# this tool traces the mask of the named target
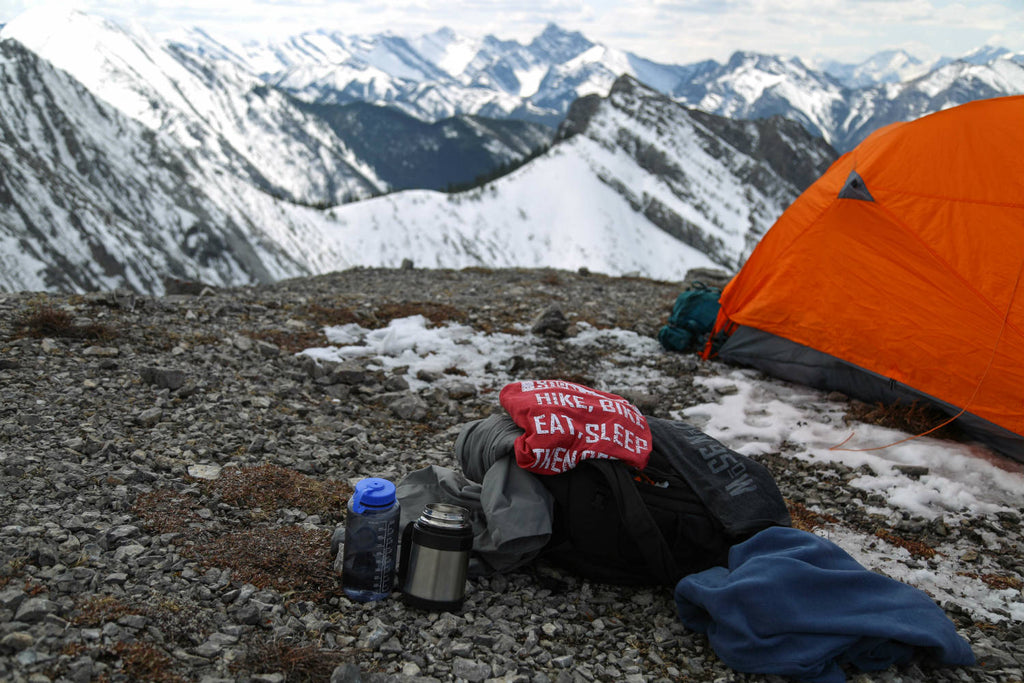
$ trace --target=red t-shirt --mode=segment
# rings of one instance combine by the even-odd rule
[[[647,464],[652,444],[650,429],[641,411],[622,397],[574,383],[558,380],[537,380],[510,383],[500,391],[499,401],[517,425],[526,431],[515,440],[516,461],[522,468],[541,474],[556,474],[566,471],[585,459],[620,459],[642,469]]]

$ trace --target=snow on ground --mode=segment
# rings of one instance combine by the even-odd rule
[[[1001,512],[1018,514],[1024,494],[1024,467],[980,447],[929,438],[907,440],[911,435],[869,424],[846,424],[843,404],[813,389],[772,379],[756,372],[722,365],[712,374],[694,379],[713,399],[672,416],[691,423],[733,449],[749,456],[781,452],[787,457],[815,462],[840,463],[864,472],[849,485],[887,500],[891,507],[866,503],[868,512],[898,519],[907,514],[929,520],[941,519],[948,528],[969,524],[971,519],[991,518]],[[531,334],[483,334],[461,324],[432,327],[422,315],[392,321],[387,327],[371,331],[354,324],[325,329],[332,346],[302,352],[314,358],[339,362],[354,357],[371,357],[385,371],[404,365],[413,390],[425,385],[414,377],[420,369],[438,371],[457,366],[479,388],[496,389],[520,377],[511,377],[504,371],[513,357],[535,358],[539,351],[539,340]],[[981,580],[975,544],[937,546],[935,558],[915,558],[905,549],[835,523],[816,530],[839,544],[864,566],[925,590],[939,602],[954,602],[980,619],[1024,621],[1024,606],[1019,588],[993,589]],[[649,362],[653,355],[664,353],[656,340],[625,330],[600,330],[584,325],[566,344],[601,348],[603,361],[591,369],[604,385],[642,389],[676,381]],[[981,544],[996,549],[1003,540],[990,532],[981,532]],[[908,470],[908,466],[926,467],[928,472]]]
[[[867,494],[876,493],[898,509],[868,506],[867,511],[892,517],[901,516],[900,510],[930,520],[941,518],[946,527],[968,525],[970,519],[994,517],[999,512],[1018,514],[1024,497],[1024,475],[1020,464],[1000,457],[981,447],[924,437],[907,441],[909,434],[868,424],[847,425],[843,419],[844,405],[813,389],[768,378],[755,371],[725,367],[721,375],[696,379],[718,397],[716,401],[685,409],[679,417],[700,427],[703,431],[741,453],[756,457],[758,453],[779,452],[787,442],[786,455],[810,461],[834,462],[871,471],[849,482]],[[912,557],[910,553],[877,537],[865,535],[833,523],[817,531],[845,549],[864,566],[925,590],[941,603],[949,600],[981,618],[998,622],[1008,614],[1013,621],[1024,621],[1024,606],[1019,589],[994,590],[979,578],[975,546],[942,545],[935,547],[936,557],[926,560]],[[996,550],[1002,540],[993,534],[983,535],[984,544]],[[902,471],[900,466],[927,467],[926,475]]]
[[[326,337],[335,347],[308,349],[302,353],[319,360],[342,362],[348,359],[374,357],[378,368],[387,371],[403,366],[408,367],[407,378],[412,390],[422,389],[427,383],[415,377],[419,371],[441,372],[450,367],[457,367],[468,375],[467,379],[480,386],[492,386],[495,378],[502,375],[494,371],[517,355],[527,358],[534,356],[530,337],[506,334],[479,334],[469,326],[454,324],[432,327],[425,317],[418,315],[394,320],[385,328],[369,330],[354,323],[325,328]]]

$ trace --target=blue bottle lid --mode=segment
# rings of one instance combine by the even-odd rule
[[[396,498],[396,487],[392,482],[381,478],[367,478],[357,482],[352,499],[352,510],[358,513],[364,512],[368,508],[386,508],[391,506]]]

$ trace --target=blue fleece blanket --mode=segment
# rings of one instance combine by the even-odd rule
[[[818,683],[846,681],[841,665],[849,664],[863,671],[876,671],[907,662],[916,654],[924,654],[945,665],[975,665],[975,659],[968,643],[957,633],[953,623],[925,592],[864,568],[833,542],[810,533],[786,527],[771,527],[730,549],[728,568],[716,567],[682,578],[674,592],[679,615],[686,627],[707,634],[711,645],[723,662],[739,672],[783,675]]]

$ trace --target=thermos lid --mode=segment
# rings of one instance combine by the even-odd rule
[[[453,504],[441,503],[432,503],[425,506],[419,520],[428,525],[441,528],[460,529],[468,526],[470,512],[467,508]]]
[[[393,504],[396,498],[396,487],[392,482],[381,478],[366,478],[357,482],[352,499],[352,507],[355,512],[363,512],[367,507],[378,508],[388,507]]]

